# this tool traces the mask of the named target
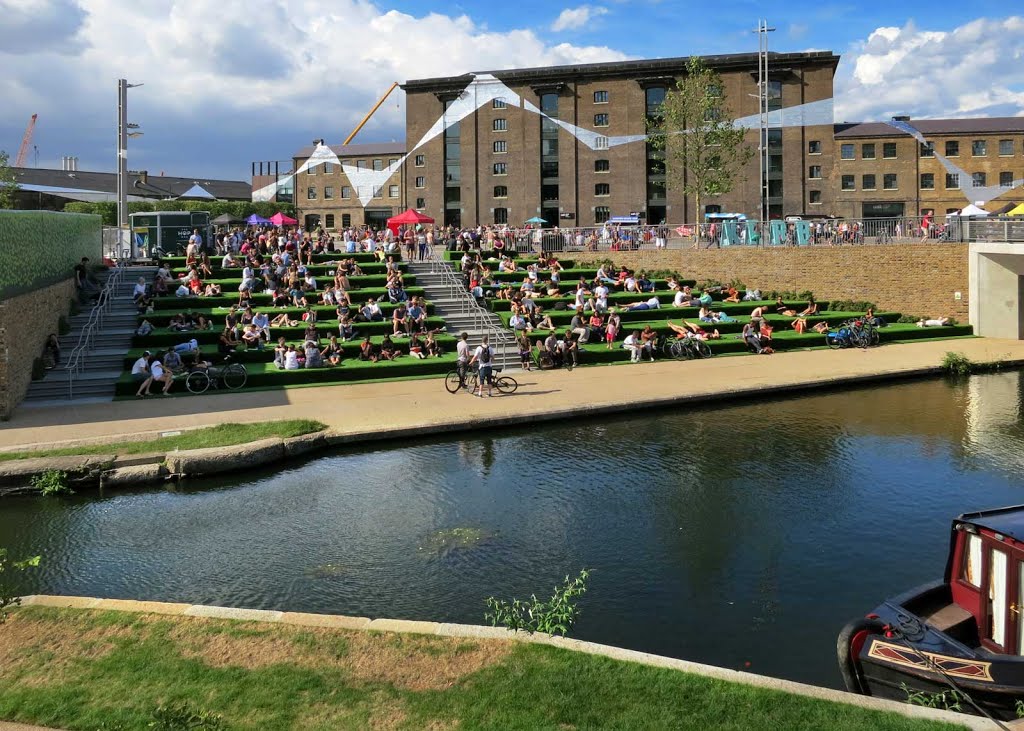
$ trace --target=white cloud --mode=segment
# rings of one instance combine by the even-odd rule
[[[381,9],[368,0],[287,0],[272,3],[247,0],[219,0],[214,13],[207,3],[154,0],[0,0],[0,6],[26,35],[48,27],[59,43],[0,43],[0,94],[6,109],[0,120],[0,139],[19,139],[30,113],[40,113],[36,135],[42,164],[68,153],[110,168],[116,78],[123,77],[146,85],[129,93],[130,116],[147,134],[132,144],[131,165],[184,172],[205,155],[218,166],[219,174],[245,177],[251,160],[284,159],[316,136],[340,142],[393,81],[517,67],[561,65],[625,59],[626,55],[609,47],[546,43],[533,30],[487,28],[465,15],[456,17],[433,13],[421,17]],[[401,91],[396,91],[355,141],[391,140],[404,137],[405,110]],[[222,168],[229,156],[236,161],[234,172]]]
[[[592,20],[598,17],[605,15],[609,12],[607,8],[599,6],[582,5],[576,8],[568,8],[562,11],[552,24],[551,31],[558,32],[579,29],[584,27]]]
[[[1003,19],[978,19],[948,31],[923,30],[911,22],[901,28],[880,27],[848,51],[836,79],[836,119],[842,121],[885,119],[897,114],[908,114],[914,117],[1014,116],[1024,114],[1024,17],[1011,16]]]

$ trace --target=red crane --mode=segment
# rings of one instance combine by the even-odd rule
[[[18,153],[14,163],[14,167],[24,167],[25,160],[30,146],[38,114],[33,114],[28,124]]]

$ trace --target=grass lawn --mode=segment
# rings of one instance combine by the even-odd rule
[[[86,730],[147,729],[157,706],[182,703],[196,711],[220,714],[228,729],[437,729],[669,729],[831,729],[900,730],[951,729],[958,727],[887,714],[544,646],[498,641],[339,630],[130,613],[28,607],[15,611],[0,631],[0,719]]]
[[[127,455],[234,445],[271,437],[292,437],[317,432],[327,428],[324,424],[313,420],[298,419],[261,423],[243,424],[227,423],[216,426],[184,431],[180,435],[135,441],[130,441],[31,451],[0,453],[0,461],[40,457],[72,455],[103,454]]]

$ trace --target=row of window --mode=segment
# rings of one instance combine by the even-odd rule
[[[593,93],[593,99],[595,104],[605,104],[609,103],[609,92],[605,90],[600,90]],[[504,98],[495,98],[492,102],[492,109],[503,109],[507,108],[507,104]]]
[[[372,159],[371,164],[373,171],[384,171],[384,163],[383,159]],[[333,174],[335,171],[335,165],[330,162],[325,162],[322,166],[324,174]],[[367,160],[357,160],[356,165],[357,169],[367,169]],[[400,161],[396,158],[391,158],[388,161],[388,167],[394,166]],[[307,172],[310,175],[316,175],[319,167],[310,167]],[[418,165],[423,165],[423,155],[417,155]]]
[[[340,190],[340,199],[349,199],[353,197],[354,188],[348,186],[342,186]],[[335,186],[325,186],[323,190],[323,200],[331,200],[335,198]],[[318,187],[310,185],[307,189],[307,200],[317,200],[319,195]],[[388,198],[400,198],[400,185],[390,185],[388,188]],[[383,186],[373,186],[372,192],[373,198],[380,198],[384,197],[384,190]],[[354,189],[357,194],[359,189]],[[417,182],[423,179],[417,178]],[[416,187],[424,187],[419,185]]]
[[[508,120],[505,118],[496,118],[492,120],[492,131],[497,132],[503,132],[508,131]],[[608,113],[599,113],[594,115],[594,127],[608,127],[610,118]]]
[[[1003,139],[998,141],[998,155],[1002,157],[1014,156],[1015,152],[1015,141],[1011,139]],[[971,149],[971,157],[986,157],[988,153],[988,140],[972,140]],[[867,160],[877,159],[877,143],[861,143],[861,154],[860,159]],[[960,157],[960,142],[956,140],[947,140],[944,144],[944,157]],[[842,143],[840,149],[840,157],[844,160],[856,160],[856,145],[852,143]],[[882,159],[897,159],[897,143],[893,142],[882,143]],[[935,142],[928,142],[919,146],[919,153],[921,157],[933,157],[935,152]],[[821,141],[810,141],[808,147],[809,154],[821,154]]]
[[[935,190],[935,175],[931,173],[921,173],[918,186],[922,190]],[[961,190],[960,174],[948,173],[945,176],[945,190]],[[976,188],[986,187],[988,183],[987,174],[982,172],[971,173],[971,187]],[[864,174],[861,180],[861,190],[876,190],[877,181],[876,174]],[[897,177],[896,173],[888,173],[883,175],[883,190],[894,190],[898,188]],[[856,190],[856,181],[854,175],[841,175],[841,189],[845,191]],[[999,187],[1009,188],[1013,186],[1013,172],[999,172]]]

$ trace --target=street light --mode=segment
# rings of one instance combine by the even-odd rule
[[[117,224],[123,238],[130,239],[126,234],[129,222],[127,201],[128,195],[128,189],[127,142],[129,137],[138,137],[144,133],[130,130],[139,130],[139,125],[127,122],[127,89],[139,87],[144,84],[130,84],[124,79],[118,79],[118,121],[117,144]]]

